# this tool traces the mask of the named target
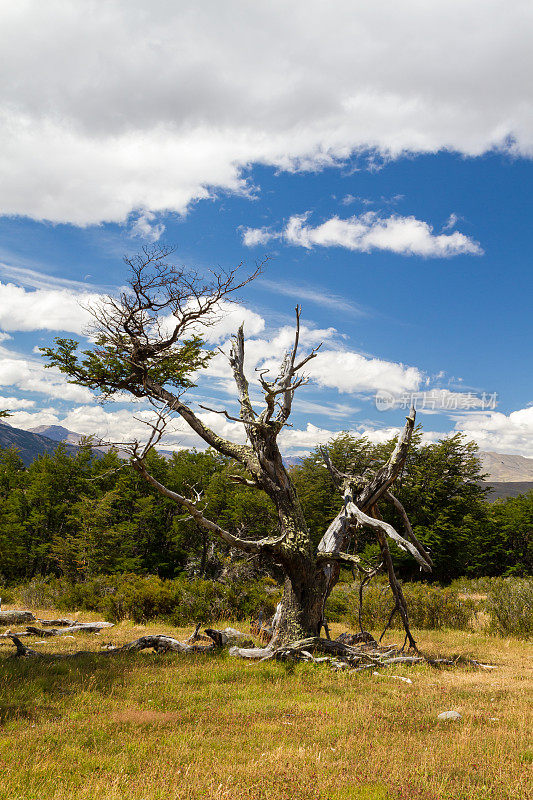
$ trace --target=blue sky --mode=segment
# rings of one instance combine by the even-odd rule
[[[229,21],[219,5],[207,2],[171,10],[166,3],[92,4],[88,18],[62,14],[61,3],[29,3],[1,12],[11,78],[0,87],[3,186],[0,192],[0,367],[2,404],[15,412],[11,423],[26,428],[52,423],[118,440],[133,430],[141,437],[143,408],[126,402],[99,407],[89,394],[43,368],[35,349],[59,335],[81,336],[86,320],[78,301],[117,290],[127,277],[121,257],[152,241],[176,246],[175,261],[199,270],[270,258],[262,275],[241,293],[242,308],[226,307],[211,345],[227,347],[228,335],[243,318],[250,338],[250,367],[271,363],[287,346],[295,302],[303,304],[304,350],[323,340],[321,356],[309,365],[310,383],[298,391],[292,427],[283,435],[284,452],[300,454],[345,428],[382,441],[401,425],[406,399],[414,393],[427,439],[462,430],[483,449],[533,456],[533,380],[530,369],[532,276],[530,251],[533,135],[529,91],[521,79],[531,13],[523,6],[520,26],[500,22],[500,2],[484,3],[485,17],[477,22],[473,7],[463,11],[463,31],[456,30],[453,3],[435,3],[430,13],[412,1],[396,19],[395,5],[378,2],[372,10],[340,2],[310,4],[309,20],[295,4],[288,15],[281,4],[230,3],[240,22],[219,36]],[[222,358],[192,393],[191,399],[235,411],[234,396]],[[270,59],[232,46],[232,36],[248,39],[270,38]],[[208,413],[208,421],[229,436],[240,436],[240,426]],[[182,428],[169,438],[169,446],[189,446],[198,443]],[[23,56],[9,45],[22,30],[32,48]],[[411,31],[412,53],[402,48],[402,27]],[[195,35],[199,52],[177,45]],[[54,30],[55,49],[46,36],[47,27]],[[132,60],[131,40],[140,43]],[[475,42],[466,34],[476,26]],[[445,57],[453,44],[454,60]]]

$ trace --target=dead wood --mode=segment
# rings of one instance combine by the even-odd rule
[[[0,611],[0,625],[16,625],[36,621],[34,614],[29,611],[7,610],[5,611]]]
[[[147,635],[121,646],[107,646],[103,651],[77,651],[70,653],[42,653],[22,643],[19,637],[25,635],[42,635],[44,632],[34,627],[31,632],[26,631],[22,634],[5,634],[4,636],[12,641],[16,648],[16,652],[13,657],[37,658],[49,661],[75,658],[81,656],[107,655],[128,652],[137,652],[147,649],[152,649],[159,653],[171,652],[186,653],[203,653],[231,645],[238,641],[244,645],[251,644],[244,633],[229,627],[223,630],[206,629],[206,636],[198,635],[198,625],[193,635],[185,642],[181,642],[175,638],[164,635]],[[194,638],[195,641],[201,640],[209,642],[205,647],[187,643]],[[55,635],[46,630],[45,636]],[[86,623],[90,626],[102,623]],[[112,624],[105,623],[106,628]],[[70,629],[58,632],[63,633]]]
[[[465,665],[486,670],[497,669],[494,665],[483,664],[475,660],[462,657],[453,659],[439,658],[428,658],[419,653],[407,656],[396,646],[385,647],[377,644],[370,634],[341,634],[342,639],[332,640],[319,637],[310,637],[278,648],[270,647],[263,648],[230,646],[235,640],[240,640],[242,644],[248,644],[244,634],[229,627],[224,630],[206,629],[211,644],[202,646],[186,643],[198,634],[198,630],[185,642],[160,634],[143,636],[121,646],[110,646],[100,651],[78,651],[70,653],[43,653],[23,644],[18,636],[13,634],[8,636],[16,647],[16,651],[11,658],[33,658],[48,662],[73,659],[85,656],[110,656],[152,649],[158,654],[173,652],[181,654],[201,654],[217,652],[223,647],[229,646],[229,654],[246,659],[309,662],[316,664],[327,664],[334,670],[347,670],[355,672],[371,668],[375,670],[399,664],[410,665],[425,663],[435,667]]]
[[[113,623],[105,622],[96,622],[92,623],[75,623],[68,627],[60,628],[39,628],[35,626],[27,626],[26,631],[26,635],[32,635],[39,636],[43,638],[75,633],[81,631],[89,633],[99,633],[103,630],[114,626]]]
[[[343,633],[336,637],[336,641],[340,642],[346,645],[352,646],[363,643],[366,644],[372,644],[377,645],[377,643],[372,635],[366,631],[362,631],[356,634],[351,634],[347,632]]]

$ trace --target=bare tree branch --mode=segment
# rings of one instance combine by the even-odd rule
[[[411,554],[420,565],[424,571],[431,572],[431,566],[414,545],[399,535],[392,525],[382,520],[369,516],[359,509],[353,501],[346,503],[346,514],[355,518],[362,526],[372,528],[382,534],[384,534],[390,538],[402,549],[411,553]]]
[[[391,493],[388,491],[383,494],[384,499],[391,502],[402,518],[407,538],[412,542],[419,552],[431,567],[435,566],[430,555],[425,547],[417,538],[412,529],[408,516],[402,503]]]
[[[406,417],[406,424],[393,452],[386,465],[377,471],[375,475],[362,490],[358,498],[359,505],[363,508],[368,508],[376,503],[394,482],[399,475],[403,468],[406,460],[414,426],[416,413],[414,407],[412,407],[408,417]]]
[[[250,553],[259,553],[264,552],[277,553],[280,545],[283,541],[284,536],[266,538],[258,540],[248,540],[235,536],[204,516],[197,506],[195,502],[169,489],[157,481],[147,470],[142,458],[132,460],[132,465],[158,492],[186,508],[197,525],[216,535],[231,546]]]
[[[301,361],[297,364],[295,363],[299,344],[301,306],[296,306],[296,316],[295,337],[292,349],[285,354],[277,377],[272,382],[265,379],[266,370],[260,371],[259,380],[264,392],[266,407],[260,417],[260,421],[266,424],[270,422],[275,410],[277,396],[282,396],[281,406],[275,420],[279,431],[283,427],[291,413],[293,397],[295,390],[309,381],[305,376],[296,377],[298,372],[302,367],[315,357],[321,345],[315,348]]]
[[[326,552],[325,550],[317,553],[316,559],[318,564],[335,562],[350,568],[356,567],[360,568],[360,557],[339,551]]]
[[[261,427],[261,423],[255,421],[255,420],[239,418],[232,416],[225,409],[219,410],[215,409],[199,403],[199,407],[207,411],[214,413],[219,414],[223,416],[230,421],[232,421],[246,425],[251,425],[257,427]]]
[[[232,344],[229,357],[229,361],[232,368],[235,382],[237,387],[240,404],[241,414],[242,420],[250,424],[255,421],[256,415],[251,403],[249,393],[249,385],[244,370],[244,334],[243,325],[241,325],[236,333],[232,338]]]

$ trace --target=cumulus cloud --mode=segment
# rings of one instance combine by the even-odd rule
[[[10,410],[31,408],[35,405],[35,401],[26,399],[11,397],[0,396],[0,409],[5,410]]]
[[[247,337],[254,337],[261,333],[265,328],[265,320],[261,315],[242,305],[226,300],[222,300],[218,305],[217,311],[215,312],[216,320],[210,327],[198,329],[201,334],[209,344],[218,344],[230,336],[236,333],[241,324],[244,325],[244,330]]]
[[[300,331],[300,351],[302,355],[322,343],[325,347],[319,350],[317,356],[306,365],[305,372],[313,383],[322,388],[335,389],[342,393],[373,393],[379,390],[386,390],[394,395],[417,391],[424,376],[418,368],[368,356],[346,349],[335,328],[319,329],[302,324]],[[270,375],[276,375],[285,352],[291,348],[294,337],[294,328],[288,325],[270,333],[270,337],[252,338],[246,341],[245,354],[245,369],[253,388],[259,386],[256,377],[257,369],[268,370]],[[212,360],[206,374],[212,377],[222,379],[219,387],[234,395],[235,391],[228,360],[220,353]]]
[[[533,406],[511,412],[507,415],[496,411],[465,416],[459,419],[456,424],[456,430],[462,431],[469,439],[474,441],[479,445],[480,449],[506,453],[518,454],[533,459]]]
[[[302,323],[300,333],[301,352],[306,352],[320,344],[325,346],[305,369],[311,380],[320,387],[334,389],[344,393],[367,393],[385,390],[396,394],[418,390],[423,375],[416,367],[365,356],[348,349],[334,327],[317,328]],[[0,325],[9,330],[23,331],[41,329],[82,333],[90,321],[89,315],[79,304],[98,300],[99,296],[80,293],[66,289],[39,289],[31,291],[7,283],[0,295]],[[230,338],[243,322],[246,336],[245,366],[253,388],[258,386],[256,369],[269,370],[272,375],[276,374],[285,352],[293,346],[294,326],[286,325],[265,334],[265,320],[260,314],[242,305],[224,300],[219,305],[211,326],[197,330],[211,347],[219,345],[228,352]],[[87,403],[93,398],[88,389],[68,383],[58,370],[45,369],[41,359],[29,359],[2,347],[0,366],[0,383],[67,401]],[[216,380],[221,390],[234,395],[235,389],[227,357],[219,352],[211,361],[207,370],[198,379]],[[174,319],[170,316],[163,321],[162,330],[172,330]]]
[[[40,288],[30,291],[11,283],[0,283],[0,327],[6,331],[33,331],[40,330],[63,331],[82,335],[93,320],[87,307],[97,304],[103,299],[103,295],[66,288]],[[247,307],[234,302],[221,300],[212,317],[212,324],[207,327],[198,325],[197,332],[204,337],[208,344],[218,344],[236,331],[240,325],[244,324],[247,336],[256,336],[264,330],[265,324],[263,317]],[[167,332],[171,331],[176,321],[171,315],[162,320],[162,329]],[[10,338],[8,333],[0,333],[0,339]],[[52,286],[43,275],[43,286]]]
[[[11,352],[4,348],[0,348],[0,385],[7,387],[15,387],[22,391],[38,393],[61,400],[73,402],[91,402],[92,394],[87,388],[78,386],[68,383],[60,372],[54,368],[46,369],[42,361],[28,359]]]
[[[92,435],[107,442],[126,443],[136,439],[142,442],[149,438],[150,429],[145,423],[154,419],[153,409],[144,408],[133,411],[129,409],[108,410],[97,404],[89,405],[83,404],[66,413],[61,413],[53,408],[45,408],[38,412],[16,411],[9,419],[10,424],[27,430],[38,425],[58,424],[76,433],[88,436]],[[178,415],[170,421],[161,447],[168,449],[184,447],[205,447],[204,443]],[[237,442],[243,442],[245,437],[242,424],[229,421],[214,412],[200,412],[199,416],[205,423],[220,435]]]
[[[85,292],[77,292],[66,289],[38,289],[30,291],[10,283],[4,284],[0,283],[0,327],[7,331],[27,331],[40,330],[63,331],[81,334],[90,321],[90,316],[83,306],[98,299],[98,295]]]
[[[243,244],[250,246],[256,245],[256,233],[262,244],[273,238],[281,238],[289,244],[310,249],[316,246],[323,247],[342,247],[353,251],[370,252],[377,250],[388,251],[404,255],[417,255],[425,257],[447,257],[462,254],[480,255],[484,252],[478,243],[460,232],[434,234],[432,226],[412,216],[405,217],[394,215],[382,219],[376,212],[369,212],[342,220],[336,215],[314,227],[306,223],[310,212],[290,217],[282,232],[272,232],[265,228],[256,230],[247,229],[243,238]]]
[[[360,392],[365,393],[374,392],[384,389],[396,394],[414,391],[418,388],[423,377],[421,372],[415,367],[411,367],[377,358],[369,358],[355,352],[346,350],[333,350],[327,349],[319,352],[316,358],[308,366],[309,373],[314,381],[324,387],[335,388],[339,391],[347,393]]]
[[[251,3],[241,0],[187,4],[156,0],[115,0],[66,5],[60,0],[2,3],[0,43],[5,67],[0,78],[0,213],[85,225],[105,221],[125,222],[133,210],[184,212],[192,201],[210,196],[218,190],[247,193],[246,170],[253,162],[285,169],[319,169],[367,148],[391,158],[404,153],[430,153],[444,148],[475,157],[498,146],[529,157],[533,151],[533,129],[529,80],[533,55],[530,44],[533,13],[527,1],[482,0],[387,3],[354,4],[348,0]]]
[[[243,244],[248,247],[252,247],[266,244],[270,241],[277,238],[281,238],[281,234],[277,233],[266,227],[261,228],[244,228],[242,234]]]

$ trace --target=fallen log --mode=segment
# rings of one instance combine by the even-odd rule
[[[104,651],[77,651],[70,653],[43,653],[23,644],[18,634],[5,634],[5,637],[11,639],[16,648],[16,652],[13,657],[38,658],[48,661],[69,659],[81,656],[108,655],[127,652],[137,652],[147,649],[153,649],[158,653],[172,652],[185,653],[204,653],[220,648],[220,642],[229,643],[238,639],[245,639],[245,634],[232,628],[227,628],[222,631],[211,629],[206,630],[210,644],[206,646],[191,645],[168,636],[159,634],[143,636],[131,642],[121,646],[108,646]],[[65,633],[70,629],[66,629],[60,633]],[[106,626],[112,625],[106,622]]]
[[[26,632],[27,634],[45,637],[58,636],[83,631],[90,633],[98,633],[102,630],[107,628],[114,627],[114,623],[104,622],[96,622],[92,623],[74,623],[72,626],[59,629],[58,628],[42,629],[35,626],[26,626]]]
[[[252,641],[247,639],[245,634],[231,627],[228,627],[223,630],[218,630],[209,628],[205,629],[205,633],[209,636],[218,648],[226,647],[226,646],[231,645],[238,641],[244,646],[247,644],[253,645]]]
[[[157,653],[174,652],[184,653],[197,651],[201,649],[192,647],[170,637],[162,635],[153,635],[145,636],[119,647],[110,647],[103,651],[78,651],[70,653],[44,653],[24,645],[16,635],[9,636],[17,648],[14,657],[37,658],[48,661],[62,660],[76,658],[80,656],[111,655],[127,652],[136,652],[146,649],[154,649]]]
[[[0,611],[0,625],[17,625],[35,621],[36,619],[33,613],[29,611],[5,610],[7,611]]]
[[[343,633],[336,637],[335,641],[340,642],[344,644],[353,646],[357,644],[366,643],[377,645],[377,643],[373,636],[369,632],[365,631],[360,632],[355,634],[351,634],[347,632]]]

